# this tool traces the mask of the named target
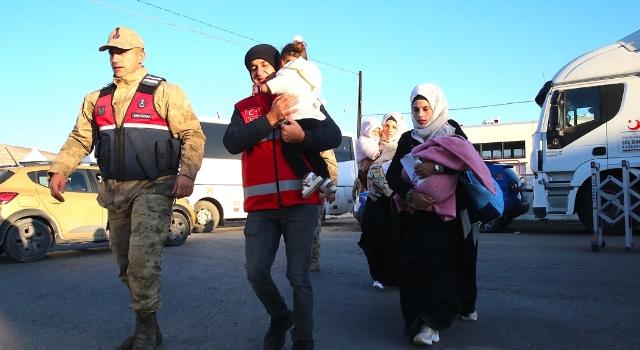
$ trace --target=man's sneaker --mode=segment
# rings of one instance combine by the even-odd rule
[[[440,340],[438,331],[434,330],[427,326],[423,324],[420,331],[413,339],[413,344],[424,345],[432,345],[433,342],[437,342]]]
[[[271,319],[270,327],[264,338],[263,347],[264,350],[278,350],[282,349],[286,340],[286,333],[293,325],[293,314],[289,309],[286,316],[281,319],[277,320]]]
[[[333,193],[337,192],[337,188],[330,178],[326,178],[323,183],[319,186],[318,190],[320,191],[320,199],[324,199],[328,197]]]
[[[292,346],[291,350],[314,350],[314,343],[312,339],[302,339],[294,342]]]
[[[463,320],[471,322],[477,321],[478,317],[477,310],[474,310],[473,312],[465,316],[464,315],[460,317],[463,319]]]
[[[373,283],[373,287],[375,288],[384,289],[384,286],[378,281],[374,281]]]
[[[308,198],[321,184],[323,180],[322,178],[317,176],[312,172],[311,172],[302,180],[303,182],[302,197],[304,198]]]

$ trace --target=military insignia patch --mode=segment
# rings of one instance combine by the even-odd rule
[[[144,99],[140,99],[138,102],[138,107],[140,108],[144,108],[146,105],[146,100]]]
[[[132,114],[131,118],[146,119],[152,119],[152,115],[151,114],[133,113]]]
[[[105,113],[105,106],[98,106],[97,113],[98,116],[103,116]]]

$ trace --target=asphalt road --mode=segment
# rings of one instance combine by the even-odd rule
[[[606,237],[607,246],[595,254],[590,247],[591,236],[574,221],[544,221],[516,220],[504,233],[482,234],[480,238],[478,269],[478,321],[473,324],[457,319],[450,328],[441,332],[441,341],[430,348],[440,349],[639,349],[637,301],[640,296],[640,254],[636,249],[625,250],[623,237]],[[128,293],[117,277],[117,269],[107,246],[51,252],[42,261],[25,264],[15,263],[0,255],[0,349],[114,349],[133,329],[133,314],[128,308]],[[163,268],[163,308],[158,314],[165,341],[158,349],[259,349],[270,320],[245,279],[243,236],[236,223],[210,234],[193,234],[181,247],[165,248]],[[312,274],[315,297],[315,349],[415,349],[404,336],[397,288],[373,289],[365,257],[357,245],[361,233],[353,218],[328,219],[323,228],[322,272]],[[291,306],[291,289],[285,277],[285,262],[282,245],[273,268],[273,276]],[[292,345],[288,339],[285,350]]]

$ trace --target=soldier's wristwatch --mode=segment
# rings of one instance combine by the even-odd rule
[[[443,166],[439,164],[435,164],[434,166],[435,170],[435,174],[443,174],[444,172],[444,168]]]

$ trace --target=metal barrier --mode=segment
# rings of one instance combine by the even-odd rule
[[[625,240],[626,250],[630,250],[633,245],[633,219],[640,223],[640,216],[633,212],[640,204],[640,194],[631,188],[640,181],[640,176],[630,183],[629,168],[629,164],[627,160],[622,160],[622,181],[610,175],[601,183],[600,176],[600,164],[597,162],[591,162],[592,201],[593,213],[593,236],[594,240],[591,244],[592,250],[596,251],[606,246],[602,233],[602,222],[603,220],[612,225],[624,218],[625,226]],[[605,192],[604,187],[609,184],[615,185],[620,190],[614,191],[609,187]],[[604,208],[612,208],[617,209],[612,212]],[[636,203],[632,204],[632,195],[635,202]],[[616,216],[611,217],[612,213]]]

